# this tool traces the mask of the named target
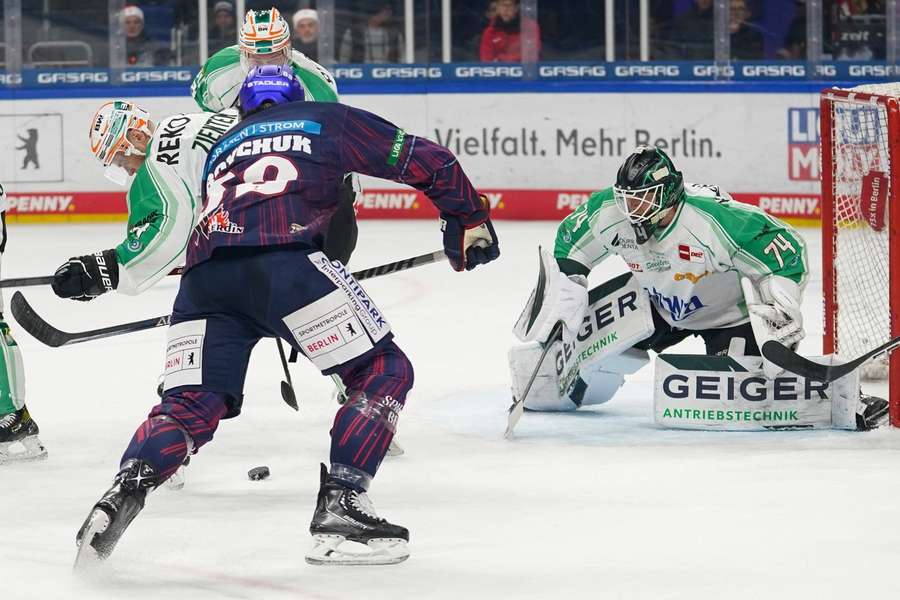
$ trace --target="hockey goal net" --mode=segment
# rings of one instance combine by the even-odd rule
[[[822,92],[820,100],[823,255],[825,310],[824,352],[851,359],[900,334],[900,176],[900,82],[859,86],[851,89],[829,89]],[[891,358],[885,357],[863,367],[862,378],[884,380],[888,385],[891,425],[900,427],[900,352]]]

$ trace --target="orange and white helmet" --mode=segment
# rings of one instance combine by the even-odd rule
[[[106,177],[120,185],[125,185],[129,173],[119,166],[112,163],[119,152],[126,156],[133,154],[144,155],[127,138],[127,132],[132,129],[139,130],[152,137],[153,126],[148,112],[135,104],[121,100],[106,102],[98,110],[92,119],[89,132],[90,148],[95,157],[104,165]]]
[[[246,13],[244,21],[239,33],[239,43],[241,63],[247,71],[253,66],[260,64],[285,64],[289,61],[291,49],[290,44],[291,39],[290,30],[287,22],[276,8],[265,10],[251,10]]]

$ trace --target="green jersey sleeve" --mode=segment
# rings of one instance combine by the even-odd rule
[[[755,280],[771,275],[779,275],[790,279],[801,285],[805,284],[808,270],[806,245],[801,235],[790,225],[773,217],[760,208],[736,201],[717,201],[713,199],[688,197],[686,201],[692,203],[699,209],[709,215],[719,237],[729,249],[734,266],[743,274]]]
[[[116,252],[120,278],[117,290],[127,295],[136,295],[149,288],[182,262],[192,230],[196,223],[196,207],[193,195],[184,183],[158,167],[150,160],[146,160],[137,172],[127,195],[128,215],[126,239],[116,247]]]
[[[209,58],[193,81],[191,88],[192,96],[197,104],[203,111],[218,112],[233,107],[246,74],[240,62],[240,52],[238,46],[234,45],[222,49]],[[331,73],[325,68],[301,53],[294,50],[291,57],[292,68],[303,86],[307,100],[319,102],[335,102],[339,101],[336,83]]]
[[[242,76],[235,77],[235,70],[240,71],[239,48],[235,45],[224,48],[217,52],[206,61],[192,83],[191,90],[192,96],[197,104],[202,110],[210,112],[218,112],[230,107],[237,95],[240,85],[243,80]],[[223,102],[231,97],[231,101],[226,106]]]
[[[558,228],[554,248],[554,255],[564,273],[571,274],[577,273],[586,274],[595,266],[604,260],[611,252],[611,246],[616,226],[623,221],[624,217],[615,205],[612,187],[591,194],[588,201],[578,207],[561,222]]]

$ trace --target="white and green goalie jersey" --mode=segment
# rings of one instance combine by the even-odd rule
[[[165,118],[158,124],[148,145],[146,159],[135,175],[127,194],[128,218],[126,239],[116,247],[120,278],[117,291],[130,295],[141,293],[182,263],[192,230],[199,220],[201,208],[199,204],[202,190],[202,173],[210,148],[240,119],[237,110],[231,109],[218,113],[179,114]]]
[[[248,72],[241,64],[238,45],[232,45],[221,50],[208,59],[192,83],[192,96],[202,110],[217,112],[234,106],[241,86]],[[296,50],[292,50],[291,60],[294,73],[300,81],[307,99],[319,102],[335,102],[339,100],[335,80],[328,70]]]
[[[673,221],[666,227],[660,227],[645,244],[637,244],[634,230],[615,202],[612,187],[597,192],[561,222],[557,233],[554,254],[563,272],[585,274],[611,255],[621,255],[637,281],[647,292],[658,313],[673,327],[689,330],[725,328],[747,323],[748,316],[740,282],[742,274],[755,282],[773,274],[788,278],[804,286],[808,271],[805,245],[802,238],[792,227],[766,214],[763,210],[734,200],[716,187],[685,183],[685,199],[678,206]]]

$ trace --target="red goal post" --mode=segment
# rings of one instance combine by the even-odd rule
[[[850,359],[900,334],[900,82],[859,86],[851,89],[830,88],[820,94],[821,173],[823,245],[823,281],[825,324],[823,351]],[[900,352],[863,368],[863,379],[885,379],[889,390],[891,425],[900,427]]]

